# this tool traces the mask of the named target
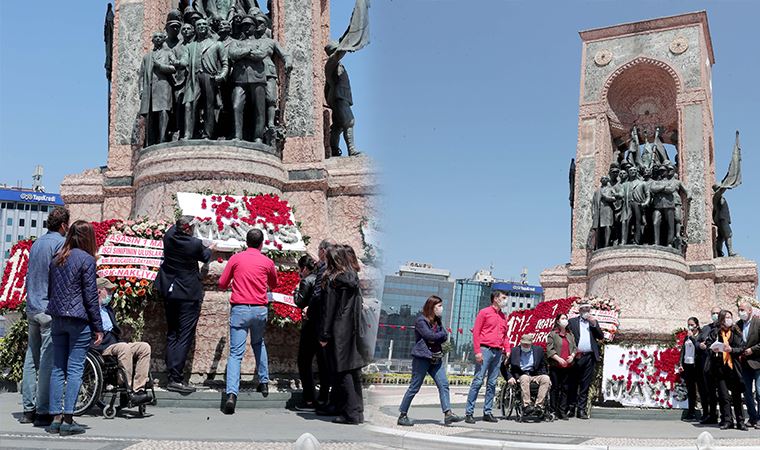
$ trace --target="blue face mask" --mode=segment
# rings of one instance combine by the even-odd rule
[[[111,301],[113,296],[114,295],[109,293],[106,297],[101,300],[103,306],[107,306]]]

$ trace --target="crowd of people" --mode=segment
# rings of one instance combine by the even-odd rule
[[[520,338],[519,346],[509,349],[507,342],[507,293],[495,289],[491,295],[491,305],[479,311],[472,331],[476,366],[466,405],[464,422],[475,424],[475,404],[484,381],[486,385],[482,421],[495,423],[499,420],[492,414],[500,372],[510,389],[519,386],[520,413],[542,421],[550,417],[562,420],[573,418],[589,419],[589,391],[596,365],[601,361],[600,342],[603,338],[603,332],[588,303],[579,304],[579,315],[570,319],[564,312],[556,315],[552,331],[548,334],[545,349],[534,342],[535,336],[528,332]],[[720,424],[721,429],[735,428],[744,431],[750,427],[759,428],[760,408],[760,318],[753,315],[753,308],[747,301],[738,305],[739,322],[734,323],[732,311],[712,308],[712,323],[700,328],[698,319],[694,317],[688,319],[688,333],[683,342],[679,367],[688,392],[688,409],[684,417],[686,421],[696,420],[697,392],[702,410],[701,424]],[[449,335],[441,323],[443,304],[440,298],[431,295],[416,320],[411,382],[399,408],[398,426],[413,426],[414,422],[408,415],[411,403],[421,386],[426,375],[430,375],[438,388],[445,426],[463,419],[451,412],[449,388],[441,350]],[[744,422],[742,395],[747,408],[748,422]],[[531,384],[537,385],[535,399],[531,392]],[[716,410],[720,404],[720,421]]]
[[[126,388],[129,405],[136,406],[153,401],[152,395],[146,390],[150,374],[151,346],[145,342],[125,342],[111,303],[116,286],[107,279],[98,277],[96,267],[98,251],[93,225],[81,220],[69,224],[69,211],[57,206],[48,216],[48,232],[33,243],[29,257],[26,312],[29,324],[29,336],[22,381],[23,414],[19,422],[47,427],[48,432],[65,436],[84,433],[86,428],[73,420],[88,350],[115,357],[119,368],[119,382]],[[364,421],[360,370],[366,363],[359,349],[358,329],[363,302],[358,277],[360,266],[353,248],[326,239],[319,246],[318,262],[306,254],[297,263],[301,280],[294,297],[304,316],[297,361],[304,387],[304,403],[298,409],[314,410],[321,415],[335,416],[335,423],[358,424]],[[193,216],[182,216],[164,235],[164,257],[154,286],[164,302],[167,326],[166,343],[167,390],[189,395],[197,389],[184,379],[188,353],[194,341],[204,293],[200,263],[208,264],[215,249],[193,236]],[[240,369],[249,333],[258,371],[258,392],[268,396],[269,372],[264,336],[268,315],[268,293],[278,285],[275,263],[261,252],[265,236],[260,229],[251,229],[246,236],[247,248],[230,258],[218,282],[220,290],[231,288],[229,326],[230,348],[226,372],[226,400],[222,412],[234,414],[240,383]],[[320,387],[317,398],[312,363],[316,356],[318,364]]]

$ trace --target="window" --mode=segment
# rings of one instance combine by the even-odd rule
[[[20,218],[19,221],[19,227],[24,227],[25,225],[25,220],[24,218]]]
[[[16,205],[16,209],[19,210],[24,210],[24,204],[22,203],[17,203]]]
[[[13,218],[9,218],[11,217],[7,218],[7,226],[12,226],[13,224]]]
[[[0,209],[5,209],[6,205],[6,203],[4,202],[0,202]]]
[[[28,211],[30,210],[31,206],[30,204],[25,204],[25,205],[24,209]]]
[[[10,256],[10,249],[9,249],[5,251],[5,257],[7,260]]]
[[[47,228],[47,222],[45,219],[43,222],[43,228]]]
[[[7,234],[6,237],[5,241],[7,242],[11,242],[12,238],[13,237],[9,234]]]
[[[41,205],[40,207],[40,211],[45,212],[49,211],[48,210],[48,206],[46,205]]]
[[[37,221],[36,219],[32,219],[31,222],[31,226],[32,228],[36,228],[37,226]]]
[[[31,211],[38,211],[39,207],[38,205],[34,204],[31,207]]]

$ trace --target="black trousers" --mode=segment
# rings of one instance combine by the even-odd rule
[[[684,371],[683,374],[684,380],[687,388],[688,398],[688,414],[694,414],[696,405],[697,393],[698,391],[699,395],[702,411],[702,418],[709,416],[708,401],[707,402],[708,395],[704,377],[702,376],[703,368],[696,364],[683,364]]]
[[[718,415],[717,411],[718,395],[718,384],[712,372],[703,368],[702,370],[703,378],[706,394],[704,402],[707,404],[707,413],[709,417],[717,419]]]
[[[575,360],[573,369],[570,376],[568,401],[571,409],[575,408],[578,413],[587,413],[588,395],[589,389],[592,382],[596,361],[592,352],[580,354]]]
[[[363,412],[364,412],[363,401],[361,377],[361,368],[349,371],[341,372],[336,373],[336,382],[335,403],[339,414],[352,421],[360,423],[364,421]]]
[[[552,384],[550,394],[551,404],[551,410],[558,416],[566,414],[568,406],[568,397],[573,371],[572,367],[565,368],[551,367],[549,374]]]
[[[196,327],[199,319],[201,302],[199,300],[187,301],[170,300],[165,302],[165,309],[167,324],[167,345],[165,358],[169,381],[184,382],[184,370],[189,350],[195,340]]]
[[[332,380],[328,367],[325,353],[320,344],[314,324],[307,320],[303,322],[300,334],[299,346],[297,360],[299,372],[303,388],[304,402],[313,402],[315,399],[315,384],[313,370],[313,362],[316,357],[318,367],[320,384],[319,395],[318,400],[323,403],[328,402],[329,391]]]
[[[742,394],[744,390],[744,386],[742,381],[733,369],[721,363],[720,366],[714,369],[713,372],[718,388],[718,397],[720,405],[721,423],[732,423],[732,417],[731,412],[732,406],[734,411],[734,418],[736,423],[743,423],[743,413]],[[712,364],[717,364],[713,360]]]

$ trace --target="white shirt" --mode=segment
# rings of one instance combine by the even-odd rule
[[[590,328],[589,330],[590,325],[588,321],[580,317],[579,325],[580,335],[579,341],[577,347],[577,351],[583,353],[587,353],[592,352],[591,341]]]
[[[684,344],[684,357],[683,364],[694,364],[695,358],[695,348],[694,344],[691,339],[687,338]]]

